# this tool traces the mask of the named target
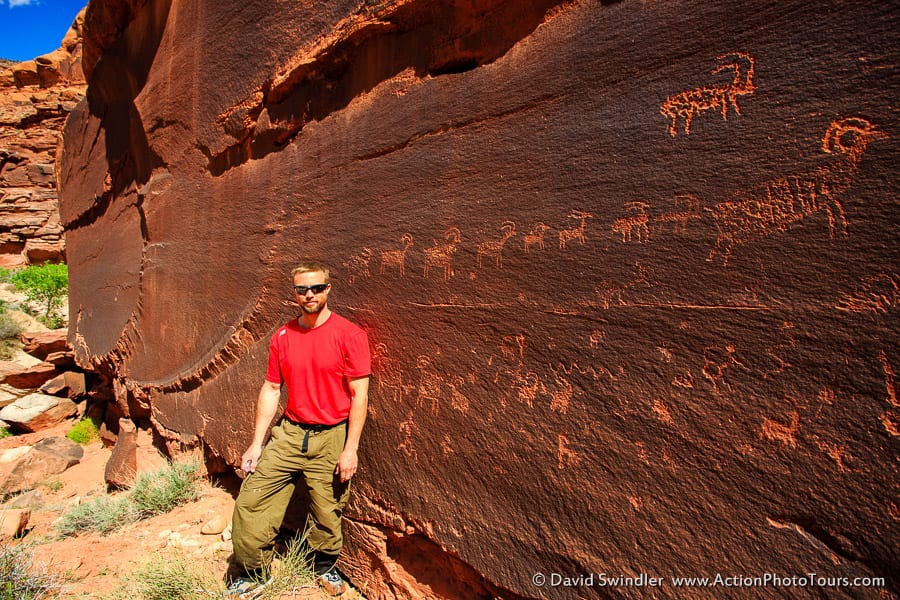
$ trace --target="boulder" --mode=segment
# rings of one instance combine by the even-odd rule
[[[41,362],[29,367],[18,367],[17,369],[6,372],[2,382],[18,389],[33,389],[41,387],[45,383],[59,374],[55,365],[45,362]]]
[[[105,480],[108,485],[118,488],[128,488],[141,473],[157,471],[166,465],[167,461],[153,445],[152,433],[146,429],[140,429],[129,419],[122,417],[119,421],[119,429],[115,444],[105,467]]]
[[[40,393],[33,393],[22,397],[0,410],[0,418],[17,430],[29,432],[35,432],[61,422],[77,413],[77,407],[71,400]]]
[[[41,392],[50,395],[67,397],[71,399],[77,398],[83,396],[86,392],[85,374],[81,372],[69,371],[65,371],[42,385],[40,389]]]
[[[78,445],[64,437],[55,437],[42,440],[34,445],[30,451],[17,461],[7,477],[0,481],[0,500],[13,494],[33,489],[40,483],[45,482],[47,477],[61,473],[81,460],[84,450]]]
[[[894,384],[900,365],[900,247],[896,55],[900,34],[895,3],[785,0],[645,2],[598,1],[402,0],[279,3],[223,0],[213,12],[195,2],[92,1],[84,18],[87,97],[68,116],[57,172],[75,318],[68,334],[80,365],[94,365],[116,383],[119,412],[151,421],[173,445],[196,444],[236,466],[250,439],[271,334],[298,313],[290,292],[290,269],[305,255],[331,263],[330,307],[368,330],[373,354],[370,406],[348,518],[348,574],[356,581],[381,572],[366,597],[510,598],[637,597],[647,590],[538,586],[535,574],[700,575],[815,572],[828,577],[885,577],[884,594],[900,594],[895,551],[899,547],[900,405]],[[683,591],[666,585],[648,592],[662,598],[684,597]]]
[[[13,538],[18,537],[25,531],[31,516],[31,509],[0,509],[0,541],[7,541]]]
[[[47,358],[50,354],[71,351],[67,341],[67,332],[64,328],[56,330],[24,333],[19,336],[23,343],[23,350],[27,353],[39,359],[43,360]]]

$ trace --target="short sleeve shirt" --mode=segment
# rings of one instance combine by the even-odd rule
[[[351,400],[348,378],[364,377],[370,375],[371,358],[367,334],[363,329],[333,312],[326,322],[312,329],[301,328],[297,318],[278,329],[270,340],[268,365],[266,380],[273,383],[288,385],[288,398],[284,416],[293,421],[310,424],[334,425],[348,418]]]

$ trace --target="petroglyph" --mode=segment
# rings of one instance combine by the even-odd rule
[[[381,251],[381,260],[379,273],[383,275],[388,267],[398,267],[400,275],[404,275],[405,271],[405,259],[407,252],[413,245],[413,236],[409,233],[404,233],[400,239],[401,245],[400,249]]]
[[[763,379],[767,379],[770,375],[782,373],[790,364],[781,356],[788,350],[794,349],[797,344],[793,331],[795,327],[794,323],[790,322],[784,322],[781,327],[780,331],[788,341],[783,341],[771,347],[767,348],[766,354],[774,359],[778,365],[774,368],[763,372]]]
[[[897,397],[895,385],[895,373],[891,364],[885,351],[882,350],[879,355],[879,358],[882,365],[882,369],[884,374],[885,384],[887,395],[887,401],[894,407],[900,407],[900,404]]]
[[[416,425],[413,418],[413,414],[411,411],[405,420],[399,424],[399,430],[403,438],[397,448],[408,456],[418,462],[418,455],[413,441]]]
[[[391,397],[395,403],[402,402],[405,389],[403,381],[403,374],[400,362],[393,358],[390,354],[386,344],[380,342],[374,345],[372,355],[372,367],[374,378],[374,382],[380,393],[382,389],[391,391]]]
[[[509,335],[501,337],[500,349],[502,356],[508,360],[517,360],[521,362],[524,358],[524,354],[527,341],[526,336],[521,333],[516,335]]]
[[[544,250],[544,240],[546,232],[550,230],[550,227],[541,222],[537,222],[532,228],[529,233],[524,236],[524,249],[527,254],[531,246],[536,246],[540,250]]]
[[[574,394],[574,389],[572,385],[566,378],[560,377],[558,373],[554,369],[554,378],[559,388],[553,393],[551,397],[550,409],[564,414],[567,413],[571,400]]]
[[[900,300],[900,288],[897,275],[881,274],[864,278],[859,288],[851,292],[841,294],[835,308],[842,311],[858,313],[871,312],[878,314],[884,314],[897,307]]]
[[[348,272],[347,281],[352,285],[357,277],[361,276],[366,278],[370,277],[370,273],[369,264],[374,253],[369,247],[363,247],[359,252],[352,255],[342,264],[347,268]]]
[[[665,213],[654,218],[653,221],[652,232],[662,233],[669,225],[673,234],[685,234],[691,220],[701,220],[702,214],[700,199],[693,194],[686,193],[674,195],[673,201],[676,211],[669,213]]]
[[[430,357],[425,355],[420,355],[417,359],[417,365],[420,375],[417,390],[416,407],[422,407],[426,399],[430,401],[431,412],[435,415],[439,413],[440,403],[444,382],[443,378],[432,366],[432,362]]]
[[[724,387],[729,392],[733,391],[733,386],[726,380],[726,371],[734,365],[746,368],[744,364],[738,360],[735,354],[737,349],[732,345],[725,345],[724,350],[718,347],[709,346],[704,349],[704,357],[705,363],[703,369],[703,374],[711,383],[713,387],[713,392],[718,395],[721,391],[720,386]]]
[[[522,375],[517,383],[517,399],[525,404],[531,409],[534,405],[538,392],[543,390],[543,386],[540,377],[534,371],[529,371]]]
[[[835,462],[841,472],[849,472],[852,470],[846,465],[846,461],[852,458],[847,449],[847,445],[843,444],[839,445],[820,439],[819,436],[814,436],[815,442],[818,448]]]
[[[628,212],[633,213],[629,216],[618,219],[611,226],[613,232],[621,234],[623,243],[631,242],[634,238],[638,242],[642,243],[649,240],[649,227],[648,229],[649,215],[647,212],[650,207],[649,203],[641,202],[630,202],[625,205]]]
[[[601,343],[606,337],[606,333],[601,330],[595,330],[590,333],[589,339],[589,348],[593,350],[598,349]]]
[[[560,249],[565,249],[568,242],[576,240],[583,245],[585,242],[585,234],[586,220],[593,217],[591,213],[579,210],[572,210],[568,216],[572,219],[576,219],[580,221],[579,226],[560,230],[559,235],[559,245]]]
[[[789,414],[790,420],[790,424],[786,425],[774,420],[764,417],[760,435],[761,438],[778,441],[792,448],[797,448],[797,438],[800,428],[799,412],[793,411]]]
[[[453,382],[447,383],[447,385],[450,389],[451,397],[451,407],[465,415],[468,413],[471,402],[460,390],[466,384],[466,380],[461,376],[458,375],[453,377]]]
[[[562,470],[568,467],[578,466],[582,460],[579,454],[569,446],[570,442],[566,436],[562,434],[558,434],[558,468]]]
[[[449,279],[453,276],[452,261],[457,248],[461,241],[461,235],[460,230],[456,227],[452,227],[445,232],[445,237],[446,243],[439,245],[437,240],[433,240],[433,247],[424,249],[424,255],[425,253],[423,276],[427,278],[428,276],[429,267],[436,267],[444,269],[444,280]]]
[[[667,130],[672,137],[676,137],[678,117],[684,120],[684,133],[689,136],[692,121],[699,113],[709,110],[720,109],[723,120],[727,120],[728,105],[731,105],[737,114],[742,115],[738,103],[738,96],[752,95],[756,88],[754,81],[755,61],[749,54],[738,52],[728,53],[715,58],[719,64],[711,73],[715,74],[730,69],[734,74],[732,82],[728,84],[710,85],[699,87],[670,96],[660,105],[660,114],[672,120]]]
[[[683,374],[674,376],[671,384],[677,387],[681,387],[687,389],[693,389],[693,385],[694,379],[693,373],[689,370],[685,370]]]
[[[847,236],[847,222],[845,212],[838,196],[849,189],[854,182],[862,155],[870,141],[888,137],[863,118],[841,118],[832,122],[823,139],[822,148],[826,153],[842,155],[835,161],[803,174],[785,176],[753,186],[747,190],[734,192],[732,199],[706,209],[711,212],[719,231],[714,247],[706,260],[712,261],[718,252],[722,257],[724,267],[726,266],[735,246],[753,239],[767,236],[774,232],[785,232],[793,224],[823,210],[828,215],[831,238],[837,233]]]
[[[628,282],[621,284],[614,284],[606,280],[601,280],[600,284],[594,291],[598,303],[604,310],[608,310],[612,304],[616,304],[621,306],[626,304],[625,297],[625,293],[641,284],[649,285],[648,277],[648,273],[644,266],[639,261],[634,263],[634,277]]]
[[[506,220],[500,228],[503,233],[499,240],[489,240],[478,244],[476,255],[478,267],[482,267],[482,256],[494,257],[497,268],[502,268],[502,254],[503,248],[507,240],[516,235],[516,227],[514,222]]]

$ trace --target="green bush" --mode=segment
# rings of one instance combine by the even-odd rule
[[[0,600],[38,600],[46,597],[59,586],[54,578],[41,569],[37,569],[33,564],[33,553],[26,546],[0,544]]]
[[[146,518],[167,512],[179,506],[199,498],[199,488],[197,484],[197,476],[199,472],[199,464],[195,462],[182,462],[169,465],[155,472],[141,474],[135,482],[130,492],[130,498],[141,517]]]
[[[7,427],[0,427],[0,439],[8,437],[11,437],[13,434],[9,431]]]
[[[221,591],[222,586],[216,575],[180,553],[172,555],[158,555],[140,567],[135,573],[135,596],[145,600],[191,600],[203,598],[218,597],[213,591]]]
[[[121,528],[138,520],[138,516],[133,506],[127,497],[117,498],[110,496],[101,496],[93,500],[77,505],[65,514],[56,526],[59,533],[64,537],[76,535],[85,532],[97,532],[103,535],[108,535]]]
[[[198,499],[200,494],[198,481],[199,463],[195,462],[171,463],[157,471],[140,474],[127,494],[120,497],[102,496],[92,501],[77,506],[65,514],[57,525],[57,531],[63,536],[72,536],[84,532],[97,532],[103,535],[108,535],[125,526],[140,520],[170,511],[183,504]]]
[[[44,307],[44,313],[42,317],[46,324],[58,324],[62,318],[58,312],[67,297],[68,291],[68,276],[67,265],[63,263],[55,264],[47,263],[41,266],[31,265],[13,273],[10,279],[17,289],[24,291],[29,301],[37,302]]]
[[[85,417],[74,424],[70,430],[66,433],[66,437],[77,444],[86,445],[101,438],[97,424],[92,419]]]
[[[9,269],[0,266],[0,283],[9,283],[10,279],[13,272]]]

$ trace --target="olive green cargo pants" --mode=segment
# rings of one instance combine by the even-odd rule
[[[323,430],[313,430],[283,419],[272,430],[272,434],[255,470],[245,478],[235,503],[232,525],[232,538],[235,561],[249,571],[268,566],[271,561],[275,539],[296,484],[306,485],[310,499],[309,512],[311,525],[307,542],[313,550],[330,555],[339,554],[343,544],[341,519],[344,508],[349,498],[350,482],[341,483],[335,472],[338,459],[346,441],[347,423]]]

